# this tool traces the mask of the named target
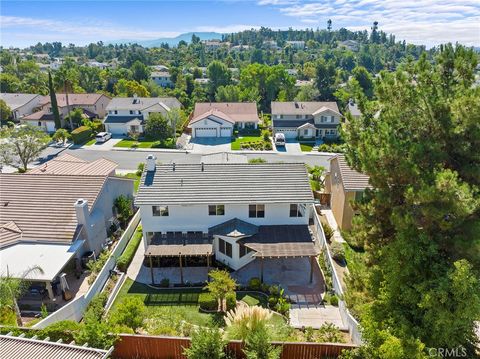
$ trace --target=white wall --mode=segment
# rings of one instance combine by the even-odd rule
[[[213,120],[207,118],[205,119],[200,120],[196,122],[190,126],[192,129],[192,138],[195,138],[195,130],[198,128],[216,128],[217,137],[220,137],[220,127],[225,128],[229,128],[230,130],[230,134],[233,129],[233,124],[231,123],[215,117],[215,121],[211,121]]]
[[[12,111],[14,120],[20,120],[22,117],[27,116],[33,113],[35,109],[39,108],[42,98],[41,96],[37,96],[29,102],[19,107]]]
[[[238,244],[236,239],[231,238],[223,236],[215,236],[213,244],[214,246],[215,256],[216,260],[223,263],[227,265],[234,270],[237,270],[244,266],[255,259],[253,256],[254,252],[253,251],[240,258],[240,245]],[[232,257],[228,257],[219,251],[219,237],[232,245]]]
[[[265,218],[249,218],[249,209],[248,204],[235,205],[231,204],[225,205],[225,215],[221,216],[209,216],[208,211],[208,205],[181,205],[169,206],[169,216],[152,216],[152,206],[140,206],[141,218],[144,232],[191,231],[200,231],[207,232],[210,227],[220,224],[234,218],[237,218],[255,225],[281,225],[308,224],[309,213],[305,213],[304,217],[289,217],[290,211],[290,204],[283,203],[281,204],[265,204]],[[307,212],[310,210],[307,205]]]
[[[28,124],[32,126],[37,127],[43,130],[44,131],[51,133],[55,132],[55,125],[54,121],[47,121],[29,120],[25,120],[23,119],[19,122],[26,124]],[[39,121],[41,125],[39,127]]]

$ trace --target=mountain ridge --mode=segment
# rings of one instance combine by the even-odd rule
[[[189,32],[187,33],[183,33],[175,37],[165,37],[156,39],[148,40],[122,39],[110,41],[109,40],[108,44],[131,44],[135,43],[141,45],[145,47],[159,47],[162,43],[166,43],[170,46],[177,46],[180,41],[184,41],[190,44],[193,33],[201,39],[199,40],[208,40],[221,39],[223,34],[215,32]]]

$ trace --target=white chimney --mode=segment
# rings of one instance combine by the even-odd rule
[[[74,205],[78,224],[81,224],[86,225],[88,222],[89,214],[88,205],[88,201],[84,199],[81,198],[76,201]]]
[[[155,171],[156,165],[156,158],[153,154],[149,154],[147,157],[146,162],[147,171],[150,172]]]

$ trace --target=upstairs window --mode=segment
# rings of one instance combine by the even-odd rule
[[[329,121],[333,123],[335,121],[335,117],[333,116],[331,116],[331,121]]]
[[[265,216],[265,205],[261,204],[256,204],[258,205],[249,205],[249,218],[264,218]]]
[[[302,211],[301,210],[301,206],[297,204],[290,204],[290,217],[303,217]]]
[[[168,206],[152,206],[152,215],[155,216],[169,216],[169,213]]]
[[[222,216],[225,214],[225,210],[224,205],[209,205],[208,207],[209,215],[212,216]]]

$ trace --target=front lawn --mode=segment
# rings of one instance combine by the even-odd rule
[[[149,141],[144,139],[140,139],[136,141],[129,139],[124,139],[115,144],[114,147],[127,148],[167,148],[174,149],[175,145],[174,140],[170,138],[164,141]]]
[[[302,152],[311,152],[313,148],[315,145],[315,143],[311,142],[309,143],[300,143],[300,145]]]
[[[92,145],[96,143],[96,139],[94,138],[90,140],[84,144],[84,146],[88,146]]]

